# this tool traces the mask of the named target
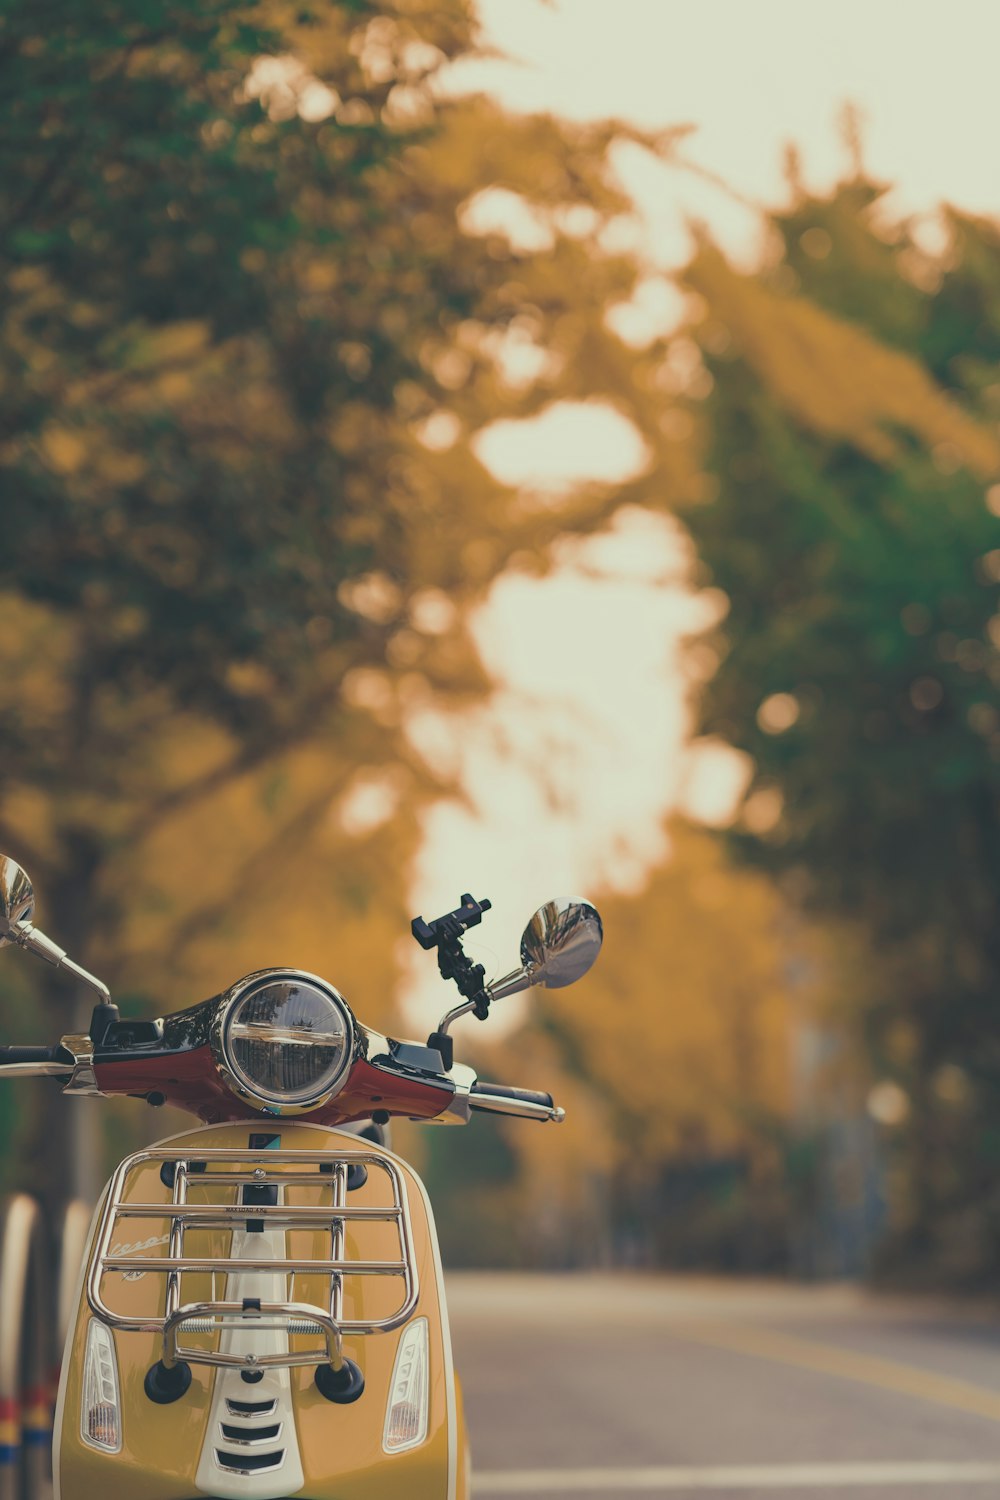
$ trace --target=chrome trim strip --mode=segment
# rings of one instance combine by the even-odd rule
[[[470,1097],[472,1088],[478,1077],[473,1069],[463,1064],[455,1064],[447,1075],[443,1075],[453,1084],[454,1092],[446,1107],[436,1116],[432,1117],[424,1122],[428,1124],[468,1124],[470,1120]]]
[[[277,1399],[256,1403],[243,1403],[227,1398],[226,1403],[228,1415],[244,1421],[266,1420],[274,1414],[278,1405]],[[258,1409],[251,1411],[242,1409],[247,1405],[254,1405]]]
[[[219,1422],[220,1440],[235,1447],[246,1448],[262,1447],[281,1440],[284,1424],[280,1421],[266,1424],[266,1429],[263,1434],[244,1437],[234,1436],[232,1431],[226,1431],[232,1424]]]
[[[240,1467],[240,1454],[228,1454],[222,1450],[215,1448],[215,1463],[220,1470],[226,1473],[250,1477],[274,1472],[283,1466],[285,1458],[285,1449],[278,1450],[274,1455],[274,1462],[268,1465],[254,1465],[250,1467]],[[230,1457],[235,1462],[226,1462]]]
[[[88,1034],[72,1034],[64,1036],[60,1039],[61,1045],[70,1052],[74,1060],[71,1076],[63,1090],[64,1094],[73,1094],[89,1096],[100,1096],[101,1092],[97,1085],[96,1075],[94,1069],[94,1042]]]

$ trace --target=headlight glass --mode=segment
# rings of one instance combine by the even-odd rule
[[[252,1092],[277,1105],[307,1105],[332,1091],[349,1063],[351,1029],[348,1014],[342,1002],[307,978],[291,976],[265,980],[237,1000],[226,1020],[223,1039],[224,1051],[233,1072]]]

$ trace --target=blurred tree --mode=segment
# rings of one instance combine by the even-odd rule
[[[1000,444],[1000,236],[995,225],[949,212],[947,251],[932,256],[885,207],[882,189],[859,170],[826,198],[814,198],[793,181],[793,206],[772,218],[775,261],[759,276],[739,276],[706,244],[686,274],[702,305],[694,327],[706,392],[704,432],[713,490],[685,516],[708,574],[730,604],[712,643],[722,662],[705,695],[703,727],[749,753],[755,768],[732,843],[779,878],[789,900],[848,924],[868,953],[866,1033],[876,1073],[900,1085],[891,1253],[935,1274],[980,1276],[1000,1262],[1000,937],[996,916],[1000,887],[1000,615],[997,611]]]
[[[480,1114],[474,1121],[475,1141],[463,1139],[459,1131],[403,1125],[394,1129],[394,1139],[419,1165],[435,1205],[443,1257],[447,1265],[563,1269],[591,1268],[613,1260],[613,1223],[607,1188],[617,1159],[606,1105],[563,1046],[533,1025],[498,1041],[486,1032],[465,1036],[461,1049],[483,1079],[516,1080],[548,1091],[567,1112],[567,1121],[556,1128]]]
[[[709,834],[674,822],[670,860],[653,874],[643,895],[602,899],[607,951],[579,994],[554,992],[539,999],[540,1023],[558,1043],[568,1066],[586,1081],[605,1113],[611,1144],[607,1207],[610,1233],[618,1259],[739,1269],[786,1267],[790,1225],[782,1181],[785,1145],[792,1108],[790,1056],[795,1005],[804,1010],[811,994],[793,994],[783,949],[782,907],[769,881],[751,872],[731,870]],[[593,1122],[566,1125],[567,1134],[583,1133],[593,1147]]]
[[[791,955],[812,942],[806,934],[790,942],[781,901],[767,877],[728,866],[720,845],[709,833],[678,822],[671,825],[671,856],[640,895],[601,896],[606,938],[599,964],[577,988],[535,994],[521,1034],[497,1043],[473,1035],[482,1074],[550,1089],[568,1114],[557,1132],[505,1121],[496,1126],[518,1165],[483,1183],[479,1177],[479,1155],[458,1160],[445,1131],[428,1136],[429,1174],[442,1215],[445,1250],[461,1262],[590,1266],[601,1263],[696,1265],[732,1270],[788,1268],[793,1220],[784,1169],[794,1110],[791,1058],[794,1023],[817,1004],[814,978],[795,981]]]
[[[548,543],[567,530],[596,528],[621,500],[663,504],[694,483],[687,450],[659,428],[661,346],[629,350],[605,326],[607,308],[629,297],[639,268],[605,233],[628,208],[607,167],[607,148],[625,126],[563,126],[545,118],[508,119],[483,100],[451,100],[435,83],[443,66],[476,44],[468,0],[259,0],[120,0],[94,8],[16,0],[0,16],[0,385],[2,391],[0,586],[0,841],[37,879],[43,924],[132,1004],[169,1008],[284,953],[387,997],[418,798],[435,779],[406,742],[406,715],[432,695],[482,692],[484,677],[462,629],[463,614],[514,554],[544,566]],[[646,471],[626,489],[589,485],[557,504],[534,505],[495,482],[476,458],[476,436],[494,417],[527,415],[565,397],[610,400],[638,425],[650,457]],[[22,1170],[59,1195],[70,1126],[57,1101],[37,1118]],[[71,1003],[59,976],[35,976],[44,1001],[30,1028],[40,1038],[67,1030]],[[479,232],[484,193],[512,194],[531,235]]]

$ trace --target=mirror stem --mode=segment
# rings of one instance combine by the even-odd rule
[[[469,1000],[454,1007],[446,1013],[438,1025],[437,1030],[438,1035],[447,1035],[453,1022],[463,1015],[475,1009],[477,1001]]]
[[[20,921],[11,930],[11,937],[19,945],[57,968],[62,969],[76,977],[97,993],[105,1004],[110,1003],[110,992],[104,983],[70,959],[66,952],[28,921]]]
[[[534,977],[535,967],[529,963],[494,981],[487,986],[491,999],[495,1001],[523,991],[531,987],[535,982]]]

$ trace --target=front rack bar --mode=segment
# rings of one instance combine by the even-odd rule
[[[286,1272],[290,1274],[314,1274],[330,1276],[347,1274],[404,1276],[407,1269],[406,1261],[353,1261],[349,1259],[305,1260],[262,1258],[241,1258],[237,1261],[206,1257],[105,1257],[103,1271],[118,1271],[135,1270],[161,1272]]]
[[[394,1160],[369,1150],[196,1149],[185,1161],[176,1152],[159,1148],[137,1152],[121,1163],[109,1185],[87,1281],[87,1298],[94,1315],[113,1328],[128,1332],[158,1332],[163,1336],[163,1363],[169,1367],[180,1360],[214,1366],[255,1368],[329,1364],[341,1368],[343,1336],[389,1332],[408,1320],[417,1304],[419,1290],[405,1182]],[[272,1229],[330,1230],[329,1259],[277,1258],[272,1255],[185,1256],[184,1239],[187,1229],[246,1229],[249,1220]],[[329,1281],[328,1303],[254,1299],[253,1306],[230,1299],[181,1303],[182,1276],[193,1273],[210,1274],[214,1276],[262,1273],[319,1276]],[[266,1354],[233,1353],[181,1346],[181,1333],[212,1333],[226,1328],[279,1329],[290,1335],[322,1336],[322,1348]],[[102,1281],[113,1271],[165,1276],[163,1316],[131,1317],[109,1307]],[[377,1319],[344,1319],[343,1308],[345,1277],[399,1277],[403,1284],[400,1303],[390,1315]],[[330,1205],[215,1203],[189,1203],[189,1189],[230,1191],[244,1186],[321,1187],[333,1193]],[[378,1222],[396,1224],[400,1249],[399,1260],[352,1259],[347,1253],[346,1226]],[[169,1221],[165,1256],[125,1255],[115,1243],[117,1223],[124,1219]],[[130,1176],[142,1167],[164,1162],[175,1165],[172,1196],[162,1204],[125,1201]],[[390,1204],[349,1208],[346,1202],[348,1169],[356,1163],[375,1170],[389,1183]],[[326,1170],[288,1170],[299,1165]],[[194,1160],[200,1165],[197,1174],[189,1169]],[[237,1170],[210,1170],[224,1164]]]
[[[307,1315],[317,1324],[325,1339],[324,1351],[312,1350],[265,1355],[259,1354],[234,1356],[215,1351],[191,1350],[179,1345],[179,1335],[182,1328],[194,1320],[203,1321],[206,1317],[228,1316],[245,1324],[248,1320],[242,1303],[212,1303],[190,1304],[179,1308],[173,1316],[164,1321],[163,1362],[169,1366],[182,1359],[190,1363],[200,1363],[217,1367],[240,1366],[256,1369],[307,1366],[328,1363],[339,1369],[342,1362],[342,1331],[329,1316],[308,1304],[262,1301],[260,1312],[265,1317],[281,1316],[291,1324],[304,1322]],[[372,1326],[368,1332],[384,1331],[379,1327]]]
[[[283,1221],[294,1214],[294,1227],[326,1226],[333,1216],[350,1221],[390,1221],[398,1215],[396,1208],[368,1207],[306,1207],[287,1209],[283,1205],[225,1206],[186,1203],[175,1210],[168,1204],[123,1204],[118,1211],[118,1218],[163,1218],[168,1216],[166,1210],[170,1208],[170,1216],[187,1223],[197,1223],[202,1227],[226,1227],[233,1227],[233,1209],[237,1211],[240,1219],[245,1218],[270,1220],[276,1227],[290,1227]],[[195,1185],[218,1182],[220,1174],[210,1176],[199,1174]],[[324,1186],[331,1186],[331,1179],[325,1176],[320,1180]],[[250,1179],[252,1185],[258,1185],[262,1179]],[[269,1178],[266,1185],[273,1185],[275,1179]]]

